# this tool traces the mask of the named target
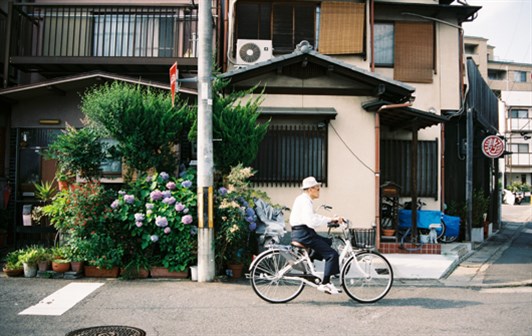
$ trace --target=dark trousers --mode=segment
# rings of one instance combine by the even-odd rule
[[[339,274],[339,254],[331,247],[332,241],[331,239],[318,235],[314,230],[306,226],[298,226],[292,228],[292,240],[298,242],[315,251],[318,255],[316,259],[322,257],[325,261],[324,274],[323,283],[328,283],[331,275]]]

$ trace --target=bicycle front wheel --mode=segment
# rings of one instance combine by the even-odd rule
[[[368,252],[361,252],[349,258],[343,267],[341,272],[343,281],[342,285],[346,293],[353,299],[361,303],[373,303],[383,298],[390,291],[393,281],[393,271],[389,262],[379,253],[366,251]]]
[[[291,269],[287,260],[279,250],[273,250],[269,253],[265,254],[256,262],[251,271],[250,276],[251,285],[256,294],[262,299],[271,303],[284,303],[292,300],[300,294],[304,288],[304,283],[300,280],[287,279],[279,273],[281,270],[288,267],[292,270],[288,273],[302,273]]]

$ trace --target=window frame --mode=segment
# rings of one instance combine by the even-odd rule
[[[328,175],[328,121],[322,122],[311,122],[294,124],[290,122],[274,123],[270,125],[268,131],[260,145],[258,154],[252,166],[257,172],[250,181],[258,185],[295,186],[300,184],[301,180],[308,176],[314,176],[323,183],[327,185]]]

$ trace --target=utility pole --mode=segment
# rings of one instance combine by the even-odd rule
[[[197,180],[198,212],[198,282],[213,281],[215,273],[214,250],[213,205],[213,157],[212,134],[212,84],[211,80],[212,70],[212,23],[211,0],[200,0],[199,5],[198,29],[199,33],[198,50],[198,117],[197,144],[198,166]]]

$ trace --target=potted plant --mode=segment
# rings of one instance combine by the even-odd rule
[[[5,259],[5,263],[3,268],[3,272],[10,277],[14,277],[19,276],[23,274],[23,266],[21,261],[20,256],[26,252],[22,249],[18,249],[10,252],[6,255]]]
[[[86,259],[86,252],[89,247],[89,241],[75,237],[68,240],[68,251],[67,255],[71,265],[71,270],[74,272],[79,273],[83,272],[84,268],[84,264]]]
[[[35,277],[37,273],[37,264],[39,257],[39,247],[35,246],[30,246],[23,250],[25,251],[19,256],[19,260],[23,263],[24,277]]]
[[[40,272],[44,272],[50,269],[51,265],[52,255],[52,253],[50,249],[45,247],[40,247],[39,246],[37,255],[38,253],[37,261],[38,269]]]
[[[489,207],[489,196],[485,196],[483,190],[474,190],[473,192],[472,205],[473,203],[472,214],[472,224],[471,241],[476,242],[482,242],[484,239],[484,227],[485,217],[488,211]]]
[[[62,273],[67,272],[70,268],[70,261],[68,258],[68,250],[66,246],[55,246],[51,248],[52,262],[52,270],[56,272]]]

